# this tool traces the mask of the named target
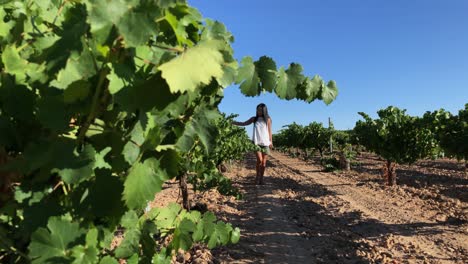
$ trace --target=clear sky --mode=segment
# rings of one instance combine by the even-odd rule
[[[247,55],[257,59],[263,55],[271,56],[279,66],[286,66],[293,61],[303,65],[305,75],[311,76],[318,74],[325,80],[336,80],[339,90],[338,98],[327,107],[322,101],[315,101],[310,104],[295,100],[289,101],[281,100],[268,93],[257,97],[249,98],[242,95],[236,85],[225,88],[225,97],[220,106],[221,112],[239,114],[238,121],[244,121],[255,114],[256,104],[263,102],[267,105],[273,121],[273,132],[277,132],[283,126],[294,122],[305,125],[313,121],[328,124],[329,116],[337,129],[351,129],[360,118],[358,112],[362,111],[376,118],[376,111],[391,105],[408,110],[407,114],[420,116],[425,112],[442,108],[455,113],[468,102],[468,0],[292,0],[288,1],[270,0],[188,0],[189,4],[197,8],[203,16],[222,22],[235,37],[233,47],[237,60]]]

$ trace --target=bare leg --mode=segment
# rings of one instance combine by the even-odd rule
[[[267,158],[268,155],[266,153],[262,153],[262,157],[261,164],[260,169],[261,167],[260,171],[259,184],[263,184],[264,182],[263,183],[263,178],[266,166]]]
[[[258,184],[260,181],[262,169],[261,167],[262,165],[262,153],[260,152],[256,152],[256,156],[257,160],[256,165],[256,175],[255,184]]]

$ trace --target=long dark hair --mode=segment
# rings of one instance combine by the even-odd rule
[[[263,103],[261,103],[257,105],[256,109],[261,108],[263,116],[265,122],[267,122],[270,117],[268,113],[268,111],[267,106]],[[257,111],[256,110],[256,115],[254,121],[255,122],[257,122],[259,116]]]

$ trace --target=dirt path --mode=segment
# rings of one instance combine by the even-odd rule
[[[376,190],[358,182],[329,173],[322,173],[318,167],[274,152],[268,164],[265,180],[266,184],[261,186],[253,185],[255,159],[250,155],[246,162],[246,168],[238,170],[234,179],[245,194],[244,199],[232,205],[236,208],[237,213],[225,214],[225,219],[242,229],[242,237],[239,244],[214,252],[215,256],[223,262],[234,263],[424,263],[468,263],[468,225],[464,223],[453,224],[449,221],[439,221],[434,217],[441,213],[436,210],[422,209],[421,202],[416,198],[408,199],[407,196],[390,195],[384,190]]]

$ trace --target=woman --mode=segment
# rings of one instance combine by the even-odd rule
[[[262,103],[257,106],[256,111],[256,115],[244,122],[238,122],[234,121],[233,124],[240,126],[246,126],[252,123],[254,124],[252,139],[255,145],[259,146],[259,151],[256,152],[257,163],[256,164],[256,184],[263,184],[263,178],[265,170],[266,165],[267,157],[270,153],[270,150],[273,146],[272,140],[271,123],[271,119],[268,113],[267,106]]]

